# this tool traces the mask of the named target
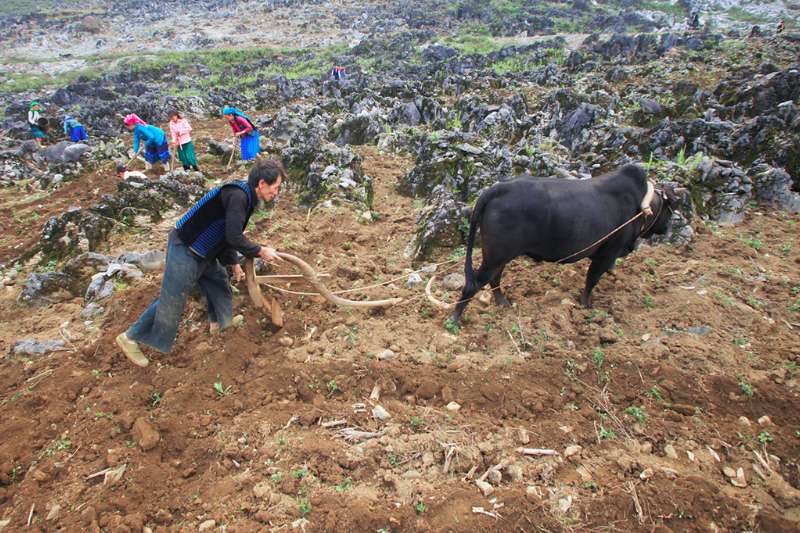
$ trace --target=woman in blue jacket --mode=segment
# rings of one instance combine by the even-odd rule
[[[64,118],[64,134],[73,142],[80,142],[88,139],[88,135],[83,125],[76,119],[67,113]]]
[[[144,157],[146,164],[146,170],[149,170],[155,162],[160,160],[165,169],[169,170],[170,155],[168,142],[165,132],[161,129],[155,126],[148,124],[135,114],[129,114],[124,119],[124,123],[129,130],[133,132],[133,147],[134,157],[140,153],[142,146],[144,147]]]

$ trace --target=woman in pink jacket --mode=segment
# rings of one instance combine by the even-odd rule
[[[197,159],[191,138],[191,133],[192,129],[188,121],[182,118],[180,114],[177,110],[173,110],[170,114],[170,120],[169,127],[173,146],[176,146],[178,155],[184,170],[188,170],[191,166],[192,170],[198,171]]]

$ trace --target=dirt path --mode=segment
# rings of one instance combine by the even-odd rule
[[[366,223],[348,206],[301,211],[287,188],[271,214],[255,223],[254,238],[302,256],[333,275],[330,286],[340,289],[400,279],[368,294],[404,297],[405,304],[378,313],[339,309],[308,296],[280,295],[288,321],[284,330],[274,334],[240,294],[234,306],[247,317],[244,326],[209,338],[202,304],[191,302],[172,355],[153,354],[153,365],[143,370],[130,367],[114,349],[112,341],[156,295],[160,276],[153,275],[113,297],[96,331],[84,329],[78,299],[45,309],[20,311],[8,289],[0,303],[0,350],[20,337],[60,338],[59,330],[72,336],[69,350],[29,361],[9,360],[0,374],[0,519],[11,520],[10,529],[21,529],[35,503],[33,524],[40,529],[89,530],[95,525],[110,531],[193,529],[210,519],[232,531],[269,531],[303,522],[307,531],[607,531],[711,531],[796,529],[800,467],[797,366],[800,362],[800,258],[796,235],[798,217],[751,211],[744,225],[733,227],[700,226],[692,248],[647,247],[626,258],[596,289],[596,309],[582,310],[576,304],[586,264],[535,266],[521,259],[511,264],[503,281],[513,309],[471,304],[460,332],[442,328],[443,316],[425,301],[420,286],[409,289],[404,282],[411,265],[402,253],[412,236],[416,214],[413,200],[397,195],[393,187],[411,161],[358,146],[366,174],[374,178],[376,222]],[[150,235],[115,235],[107,252],[163,246],[161,228]],[[133,423],[156,428],[161,439],[145,452]],[[108,485],[87,475],[126,464],[120,482]],[[503,472],[486,476],[496,491],[486,498],[472,481],[503,462]],[[752,466],[766,449],[773,473],[764,481]],[[373,438],[351,443],[341,432],[346,427],[377,433]],[[733,487],[722,467],[742,468],[747,487]],[[519,447],[555,449],[558,456],[523,457]],[[377,404],[391,416],[384,421],[371,416]],[[218,164],[208,164],[211,175],[226,178]],[[498,519],[472,511],[477,508],[499,515]],[[302,282],[284,288],[308,290]]]

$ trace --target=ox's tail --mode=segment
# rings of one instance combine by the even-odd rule
[[[494,195],[489,191],[485,191],[478,199],[473,209],[471,216],[469,232],[467,242],[464,271],[465,275],[465,279],[464,294],[473,294],[475,291],[475,275],[472,262],[472,254],[477,230],[480,225],[486,206]]]

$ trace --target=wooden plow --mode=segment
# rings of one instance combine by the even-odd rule
[[[267,283],[273,281],[286,281],[303,279],[315,288],[317,293],[331,303],[341,306],[365,308],[384,307],[395,305],[402,302],[402,298],[394,298],[379,300],[367,300],[361,301],[342,298],[325,286],[320,279],[330,275],[316,273],[310,265],[298,257],[286,253],[278,252],[277,255],[300,270],[301,274],[256,275],[254,259],[248,258],[245,263],[245,269],[246,282],[249,295],[254,305],[269,314],[274,325],[280,328],[284,323],[282,310],[276,298],[262,292],[260,283]]]

